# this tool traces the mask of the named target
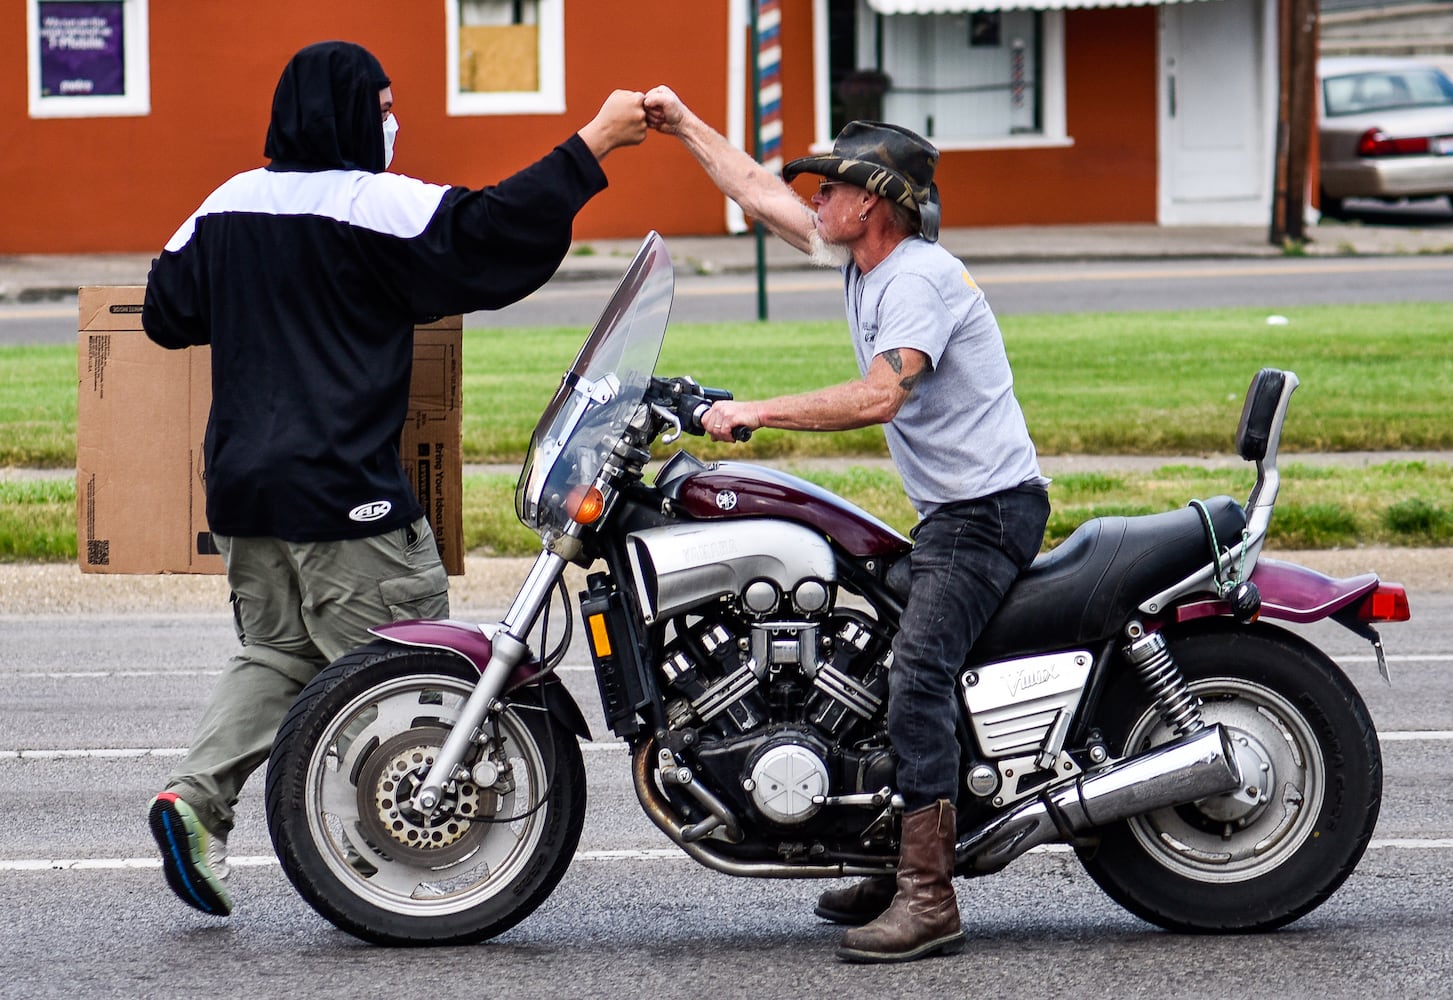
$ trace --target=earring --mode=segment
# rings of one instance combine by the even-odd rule
[[[868,216],[866,211],[862,213],[858,216],[860,222],[866,221]]]

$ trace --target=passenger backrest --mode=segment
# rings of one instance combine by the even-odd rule
[[[1258,372],[1252,381],[1246,397],[1235,440],[1237,451],[1247,461],[1258,462],[1265,458],[1276,412],[1286,384],[1286,373],[1278,369],[1266,368]]]

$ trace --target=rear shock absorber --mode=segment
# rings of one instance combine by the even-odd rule
[[[1134,622],[1126,629],[1131,641],[1123,650],[1140,675],[1155,703],[1156,708],[1166,725],[1179,736],[1186,736],[1204,728],[1199,699],[1190,692],[1182,673],[1170,654],[1166,641],[1159,632],[1145,632],[1140,622]]]

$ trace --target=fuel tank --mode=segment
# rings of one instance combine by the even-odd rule
[[[661,471],[655,484],[690,517],[703,520],[753,518],[774,518],[796,522],[822,533],[851,555],[862,558],[894,556],[909,551],[911,541],[874,516],[822,488],[799,477],[767,467],[730,461],[706,464],[683,452],[674,457]]]

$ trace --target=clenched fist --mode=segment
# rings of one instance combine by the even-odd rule
[[[616,90],[608,97],[598,113],[587,125],[580,129],[579,134],[599,161],[611,151],[622,146],[637,145],[644,141],[647,133],[647,124],[644,95],[640,92],[624,90]]]
[[[687,110],[680,98],[668,86],[656,86],[644,97],[647,125],[665,134],[677,134]]]

